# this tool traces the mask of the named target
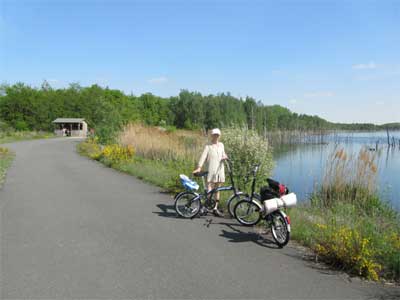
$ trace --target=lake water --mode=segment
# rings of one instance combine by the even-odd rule
[[[394,136],[396,141],[396,147],[387,147],[387,134],[385,130],[381,132],[353,132],[355,133],[343,132],[329,135],[325,137],[326,144],[318,145],[304,144],[276,147],[274,152],[274,157],[276,164],[273,174],[274,178],[285,184],[298,195],[299,201],[307,200],[317,184],[321,182],[324,172],[324,168],[330,155],[339,147],[344,149],[348,155],[352,154],[357,155],[362,148],[375,149],[377,141],[379,141],[377,152],[371,151],[377,154],[378,174],[378,182],[379,192],[383,199],[389,201],[395,209],[400,210],[400,149],[399,145],[400,135],[400,131],[390,132],[390,136]]]

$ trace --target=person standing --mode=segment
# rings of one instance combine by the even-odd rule
[[[199,173],[206,162],[208,171],[207,180],[207,187],[208,191],[209,191],[222,185],[225,181],[225,175],[223,159],[224,160],[228,158],[225,152],[223,143],[219,142],[221,136],[221,132],[219,128],[215,128],[211,130],[211,142],[206,145],[203,151],[199,160],[197,168],[192,173]],[[216,204],[212,212],[217,216],[224,216],[218,209],[220,194],[218,191],[215,195]]]

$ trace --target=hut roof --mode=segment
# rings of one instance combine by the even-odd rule
[[[82,118],[57,118],[57,119],[52,122],[55,123],[79,123],[84,122],[84,119]]]

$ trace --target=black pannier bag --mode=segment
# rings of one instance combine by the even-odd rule
[[[278,198],[284,195],[289,193],[289,191],[286,186],[270,178],[267,179],[268,185],[269,186],[265,186],[260,189],[261,200],[267,200],[275,198]]]
[[[268,178],[267,181],[269,186],[272,190],[278,194],[279,194],[280,188],[280,183],[270,178]]]
[[[273,190],[268,186],[263,186],[265,187],[261,187],[260,192],[261,200],[263,201],[279,197],[279,195]]]

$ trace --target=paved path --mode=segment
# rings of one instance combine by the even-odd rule
[[[0,283],[2,299],[16,298],[57,299],[185,298],[336,299],[373,299],[381,297],[399,297],[399,290],[383,288],[379,285],[365,283],[359,280],[348,281],[345,276],[320,269],[303,259],[300,252],[290,245],[282,250],[276,248],[268,239],[263,240],[250,229],[239,226],[233,221],[208,217],[191,221],[176,218],[173,210],[171,197],[162,193],[156,188],[131,177],[79,156],[75,151],[77,140],[69,139],[53,139],[22,142],[9,145],[17,154],[0,195],[1,223],[1,271]]]

